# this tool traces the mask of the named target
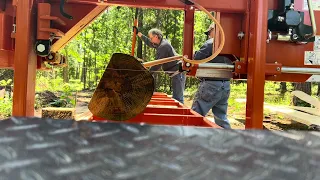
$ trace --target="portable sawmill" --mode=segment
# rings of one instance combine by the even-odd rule
[[[35,179],[39,180],[72,179],[86,180],[117,179],[211,179],[227,180],[232,179],[267,179],[314,180],[319,179],[319,132],[291,132],[248,130],[224,130],[166,95],[161,93],[154,93],[153,79],[146,68],[158,63],[163,63],[173,59],[165,59],[142,63],[132,56],[120,52],[114,54],[92,98],[90,120],[102,122],[64,120],[55,120],[47,118],[32,118],[34,112],[36,71],[42,69],[45,63],[54,66],[64,66],[67,59],[58,52],[72,39],[110,6],[122,6],[182,10],[185,14],[184,22],[183,55],[176,57],[183,61],[182,70],[190,76],[205,77],[222,76],[216,72],[231,71],[234,79],[247,79],[246,128],[262,129],[263,117],[264,83],[270,81],[304,82],[314,79],[313,75],[320,74],[319,53],[319,33],[317,25],[320,19],[320,0],[198,0],[190,1],[168,0],[0,0],[0,68],[12,68],[14,72],[13,116],[0,122],[0,179]],[[198,10],[209,12],[215,11],[214,17],[208,17],[217,21],[215,48],[213,56],[222,55],[234,60],[232,65],[204,63],[206,59],[196,62],[192,60],[194,32],[194,13]],[[105,119],[127,120],[120,123],[109,122],[105,124]],[[126,107],[133,107],[129,113],[123,113]],[[106,102],[111,102],[117,106],[111,106]],[[143,78],[143,83],[135,83]]]
[[[21,1],[15,0],[6,0],[0,2],[0,68],[14,68],[14,81],[13,116],[33,116],[34,112],[35,76],[36,70],[41,70],[44,63],[54,66],[65,66],[66,58],[58,52],[63,47],[82,30],[109,7],[113,5],[146,8],[172,9],[183,10],[185,14],[184,22],[183,54],[178,57],[183,61],[182,70],[190,76],[203,77],[210,77],[223,76],[222,71],[231,71],[234,79],[247,79],[246,128],[262,128],[264,91],[264,81],[273,81],[305,82],[319,72],[318,48],[317,23],[319,19],[319,0],[275,0],[263,1],[241,0],[236,1],[216,0],[212,1],[206,0],[183,1],[177,0],[141,0],[137,1],[131,0],[42,0],[38,1],[28,0]],[[151,66],[143,65],[133,57],[129,55],[123,55],[134,64],[116,63],[109,63],[117,68],[140,69],[142,73],[136,74],[138,78],[127,81],[119,81],[115,84],[111,84],[123,76],[126,71],[118,71],[118,77],[109,79],[107,83],[102,78],[89,107],[93,115],[90,119],[128,120],[136,118],[135,122],[153,122],[152,118],[157,122],[166,122],[166,118],[181,119],[176,124],[183,125],[193,119],[202,119],[197,124],[203,124],[204,119],[196,113],[172,100],[162,99],[153,92],[151,75],[144,69]],[[203,63],[209,60],[197,61],[192,60],[193,44],[194,13],[199,10],[203,11],[217,24],[214,53],[211,58],[218,55],[226,56],[233,61],[233,65]],[[115,97],[110,90],[115,88],[122,97],[112,99],[113,104],[127,104],[121,107],[129,107],[133,110],[120,116],[120,112],[127,111],[118,107],[111,109],[106,100],[107,97]],[[140,87],[132,86],[140,78],[146,79],[146,83]],[[129,92],[138,92],[143,89],[143,97]],[[131,84],[124,88],[121,83]],[[105,75],[110,75],[111,71],[106,70]],[[211,17],[211,11],[215,12],[215,17]],[[152,107],[156,104],[164,107]],[[99,92],[103,87],[106,91]],[[113,59],[117,60],[115,53]]]

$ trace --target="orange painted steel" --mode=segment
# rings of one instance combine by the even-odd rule
[[[13,67],[14,51],[4,50],[0,50],[0,69],[2,68],[6,68],[11,69]]]
[[[11,39],[12,26],[13,22],[13,18],[10,16],[3,13],[0,13],[0,49],[7,50],[13,50],[13,39]]]
[[[162,93],[155,93],[152,98],[152,99],[144,111],[144,112],[129,120],[124,122],[129,123],[142,123],[160,125],[169,125],[190,126],[208,127],[215,128],[222,128],[206,118],[200,115],[182,104],[175,100]],[[94,116],[89,119],[92,121],[99,121],[116,122],[120,121],[113,121],[107,120]]]
[[[192,6],[186,6],[184,16],[184,22],[183,39],[184,46],[183,47],[183,54],[189,56],[187,57],[192,58],[193,56],[193,50],[194,32],[194,15],[195,11],[193,7],[192,9]]]
[[[266,42],[267,22],[266,20],[268,16],[268,1],[257,1],[253,1],[256,3],[251,3],[250,12],[250,25],[249,32],[251,36],[249,38],[248,64],[247,89],[246,119],[245,124],[246,128],[252,128],[263,129],[263,112],[264,92],[265,74],[266,52]]]
[[[51,16],[51,7],[49,3],[38,3],[37,26],[38,24],[37,31],[37,39],[40,40],[47,40],[49,39],[51,35],[49,34],[54,33],[58,36],[64,36],[64,33],[57,29],[51,28],[50,29],[50,24],[53,22],[55,22],[61,25],[66,25],[66,24],[63,20],[58,17]]]
[[[135,28],[133,32],[132,43],[131,56],[134,56],[134,53],[136,45],[136,39],[137,33]],[[138,27],[138,8],[136,8],[135,17],[133,26]]]
[[[12,116],[34,116],[35,89],[35,84],[37,61],[37,57],[34,51],[33,47],[35,43],[35,39],[36,35],[34,29],[35,31],[36,19],[36,15],[35,11],[37,6],[33,0],[18,0],[17,3],[16,24],[17,26],[15,39],[17,43],[15,44],[14,65],[14,88],[13,103],[13,107]]]
[[[170,9],[184,10],[187,5],[185,5],[179,0],[141,0],[137,1],[133,0],[109,0],[102,3],[97,3],[97,0],[68,0],[69,3],[83,4],[88,5],[96,5],[119,6],[133,7],[146,8]],[[237,13],[246,11],[247,5],[248,0],[214,0],[214,2],[211,0],[194,0],[199,4],[200,4],[204,7],[209,10],[215,10],[223,12],[229,12],[227,13],[233,12],[233,13],[237,12]],[[60,0],[56,0],[54,1],[58,1]]]

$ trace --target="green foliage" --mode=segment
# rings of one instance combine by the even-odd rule
[[[1,80],[0,82],[0,86],[7,86],[11,84],[12,83],[12,79],[7,79],[9,80]]]
[[[67,107],[72,108],[70,107],[75,107],[76,103],[76,100],[74,96],[70,85],[68,84],[64,84],[62,88],[63,88],[61,94],[58,99],[51,103],[49,103],[49,106],[54,107]]]
[[[60,77],[55,78],[54,80],[52,76],[50,76],[38,74],[37,79],[36,88],[36,92],[41,92],[47,90],[48,90],[52,92],[58,92],[62,90],[65,84],[63,81],[64,80]],[[72,79],[68,85],[72,91],[78,91],[82,90],[82,86],[83,86],[80,80],[74,79]]]
[[[0,117],[7,117],[11,116],[12,108],[12,98],[4,97],[6,98],[0,98]]]

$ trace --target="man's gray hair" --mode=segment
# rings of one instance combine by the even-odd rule
[[[158,36],[159,39],[162,39],[163,38],[163,34],[161,30],[154,28],[152,29],[150,29],[148,33],[154,35]]]

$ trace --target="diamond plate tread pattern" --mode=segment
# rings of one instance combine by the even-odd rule
[[[141,179],[150,179],[154,180],[173,179],[181,180],[190,179],[194,180],[203,179],[217,180],[246,179],[254,180],[267,179],[279,180],[288,179],[293,180],[297,179],[312,180],[320,179],[320,132],[281,132],[248,130],[243,131],[171,126],[155,126],[131,124],[105,123],[65,120],[58,120],[34,118],[14,118],[0,121],[0,180],[14,179],[19,180],[45,180],[66,179],[70,180]]]

